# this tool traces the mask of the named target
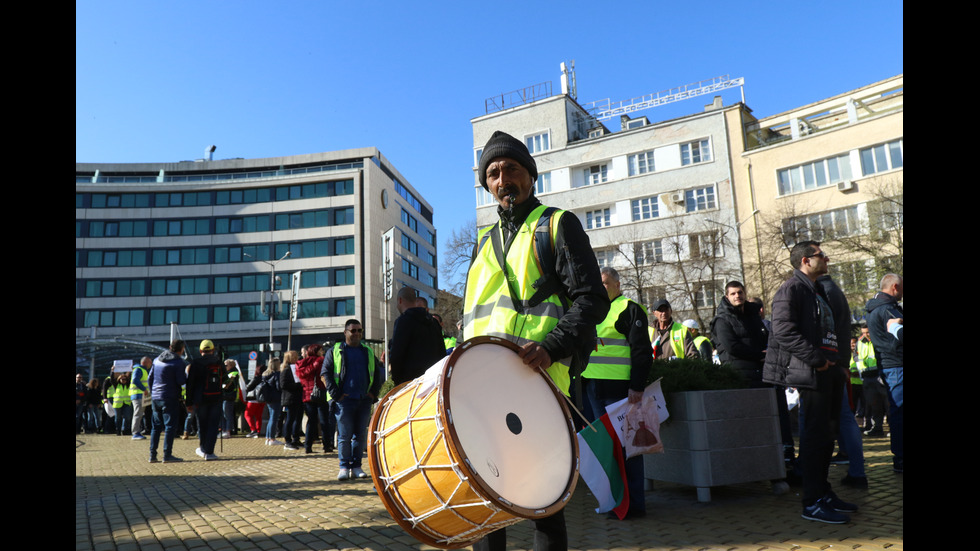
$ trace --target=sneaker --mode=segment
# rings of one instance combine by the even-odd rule
[[[893,471],[897,473],[904,473],[904,458],[899,458],[895,457],[893,460]]]
[[[831,464],[838,465],[846,465],[849,463],[849,459],[847,455],[839,452],[831,459]]]
[[[867,477],[853,477],[847,474],[841,481],[842,485],[858,489],[868,489],[868,481]]]
[[[190,437],[189,433],[186,430],[181,436],[180,438],[183,440],[188,440]]]
[[[351,478],[350,474],[351,474],[349,470],[344,468],[341,468],[336,479],[341,481],[344,480]]]
[[[256,431],[254,431],[247,436],[250,438],[257,438],[259,437],[259,433]]]
[[[858,511],[858,506],[855,504],[846,502],[840,499],[835,493],[831,491],[821,499],[824,503],[838,512],[845,513],[854,513]]]
[[[284,443],[280,441],[273,439],[267,442],[268,445],[275,446],[284,446]]]
[[[826,504],[824,499],[821,499],[812,505],[803,508],[802,518],[832,524],[842,524],[850,522],[850,516],[836,511],[833,508]]]
[[[222,438],[225,439],[229,439],[233,436],[232,435],[229,431],[226,431],[222,433]]]
[[[864,432],[864,435],[870,437],[884,437],[884,432],[880,429],[876,429],[878,430],[872,429],[874,430],[869,430]]]
[[[359,479],[367,478],[368,475],[360,468],[356,467],[351,470],[351,478],[355,478],[355,477]]]
[[[293,444],[291,443],[288,443],[284,444],[284,449],[287,450],[298,450],[299,448]]]
[[[180,458],[175,456],[170,455],[172,456],[166,456],[163,458],[163,462],[166,463],[182,462],[184,460]]]
[[[160,461],[154,456],[153,456],[149,458],[149,463],[157,463]]]
[[[137,433],[132,436],[132,440],[144,440],[147,438],[146,437],[142,435]]]
[[[195,449],[195,454],[202,458],[204,458],[206,454],[204,453],[200,447],[199,447]]]
[[[210,461],[217,460],[218,458],[215,454],[211,453],[212,454],[206,454],[204,457],[205,461]]]

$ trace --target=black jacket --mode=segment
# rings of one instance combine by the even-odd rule
[[[904,366],[903,340],[897,339],[887,331],[887,320],[893,318],[904,318],[903,308],[892,295],[879,291],[866,305],[868,326],[871,340],[874,346],[878,367],[884,369]]]
[[[820,347],[825,340],[820,317],[833,313],[822,312],[817,299],[818,293],[826,298],[822,290],[800,271],[795,269],[792,276],[776,291],[772,306],[772,329],[763,370],[763,381],[780,385],[812,389],[816,387],[815,368],[822,367],[828,360],[836,361],[836,351],[831,357]]]
[[[290,366],[284,362],[280,374],[281,404],[284,406],[294,406],[303,404],[303,386],[301,382],[296,380]]]
[[[769,337],[761,316],[762,305],[752,302],[744,302],[741,309],[734,307],[724,296],[716,311],[716,316],[711,323],[711,336],[721,362],[730,365],[740,371],[750,384],[756,387],[762,380],[762,369]]]
[[[555,242],[555,263],[554,270],[560,281],[559,294],[569,305],[555,328],[544,337],[541,344],[554,361],[560,358],[573,357],[572,376],[582,370],[595,344],[596,328],[604,319],[609,309],[608,295],[602,283],[598,265],[588,237],[578,218],[569,211],[558,220]],[[529,214],[542,203],[533,195],[509,212],[498,206],[498,213],[506,242],[510,243],[513,232],[524,222]],[[477,250],[474,246],[473,256],[475,260]]]
[[[395,385],[410,381],[420,376],[430,367],[446,356],[446,348],[442,336],[442,328],[434,318],[423,307],[407,308],[395,321],[392,338],[389,344],[388,360],[391,370],[391,376]]]

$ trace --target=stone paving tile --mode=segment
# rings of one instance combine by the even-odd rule
[[[337,454],[309,454],[264,446],[262,440],[238,437],[223,441],[218,461],[205,462],[195,455],[196,440],[175,441],[175,454],[185,459],[182,463],[148,464],[148,442],[107,435],[76,436],[76,550],[193,551],[352,550],[430,551],[436,549],[419,543],[390,518],[369,479],[337,482]],[[647,516],[641,520],[611,521],[594,512],[595,500],[581,482],[565,510],[571,550],[776,550],[801,551],[814,549],[899,550],[904,548],[903,476],[892,472],[887,438],[864,440],[870,488],[867,492],[834,486],[840,496],[861,506],[848,525],[827,525],[801,519],[798,488],[779,496],[772,494],[768,483],[752,483],[712,488],[710,502],[698,503],[694,488],[658,482],[646,494]],[[507,528],[508,550],[532,549],[530,523],[523,522]],[[846,475],[846,467],[831,467],[832,484]]]

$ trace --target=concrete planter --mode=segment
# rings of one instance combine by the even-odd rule
[[[664,454],[648,454],[644,456],[645,478],[696,486],[699,501],[710,501],[710,487],[747,482],[781,479],[786,477],[774,389],[737,389],[731,390],[683,392],[669,394],[665,397],[670,417],[661,427],[660,435],[665,447]]]

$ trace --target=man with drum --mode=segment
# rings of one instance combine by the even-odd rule
[[[609,301],[590,242],[578,218],[561,210],[544,207],[534,195],[537,167],[525,144],[504,132],[496,131],[483,148],[478,174],[481,184],[498,202],[499,223],[480,232],[468,273],[464,301],[464,332],[467,338],[494,336],[505,338],[521,346],[519,357],[529,368],[545,370],[561,391],[568,395],[572,366],[582,367],[594,346],[596,326],[602,323],[609,309]],[[567,535],[563,511],[534,521],[535,549],[567,549]],[[473,546],[474,550],[505,549],[506,534],[502,529],[488,535]]]
[[[591,355],[588,366],[582,375],[593,421],[604,413],[606,407],[627,397],[630,404],[638,404],[643,399],[643,393],[652,363],[651,346],[648,329],[648,318],[645,310],[642,306],[622,295],[620,277],[617,271],[610,267],[602,267],[601,278],[611,302],[609,313],[598,329],[599,346]],[[624,461],[629,495],[629,506],[626,518],[637,518],[645,516],[644,480],[643,455],[638,455]],[[608,516],[612,519],[620,518],[611,511]]]

